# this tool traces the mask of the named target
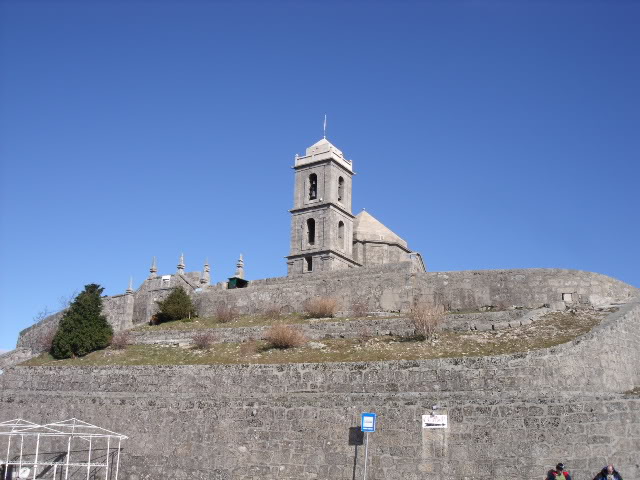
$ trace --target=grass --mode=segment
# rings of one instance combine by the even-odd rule
[[[481,332],[440,332],[436,342],[417,342],[406,338],[386,336],[367,339],[326,339],[319,342],[311,342],[301,347],[284,350],[269,348],[267,342],[260,340],[249,343],[220,343],[205,351],[188,347],[145,345],[132,345],[123,350],[108,349],[92,353],[82,358],[54,360],[48,353],[28,361],[22,365],[36,366],[40,365],[55,366],[143,365],[231,364],[243,363],[256,364],[302,363],[405,360],[503,355],[550,347],[567,342],[587,332],[600,322],[604,315],[592,312],[580,312],[576,313],[554,312],[531,324],[504,330]]]
[[[279,319],[275,319],[271,316],[263,315],[245,315],[239,316],[228,322],[222,323],[218,321],[215,317],[198,317],[189,322],[179,321],[166,322],[155,326],[145,325],[135,328],[136,331],[179,330],[188,330],[218,328],[226,328],[245,327],[264,326],[276,324],[296,324],[307,323],[311,320],[300,314],[290,314],[288,315],[282,315]],[[330,321],[335,319],[326,319]]]
[[[632,397],[640,397],[640,386],[637,386],[637,387],[624,393],[625,396]]]

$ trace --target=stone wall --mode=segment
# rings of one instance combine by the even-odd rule
[[[190,272],[183,276],[172,275],[168,286],[163,284],[160,276],[147,279],[133,295],[123,295],[104,298],[105,314],[115,330],[146,323],[157,310],[157,301],[163,299],[175,286],[182,286],[193,298],[201,316],[212,316],[220,303],[234,307],[240,314],[262,312],[274,305],[286,312],[302,312],[307,299],[318,296],[329,296],[337,298],[342,310],[348,314],[354,304],[366,304],[368,311],[408,312],[415,301],[440,301],[453,310],[476,310],[485,306],[535,308],[546,305],[559,309],[565,308],[562,294],[572,293],[573,301],[596,305],[624,302],[640,294],[640,290],[610,277],[595,273],[574,270],[548,269],[496,270],[451,272],[421,272],[418,264],[413,261],[375,267],[250,281],[248,288],[229,290],[222,284],[203,287],[198,283],[199,272]],[[20,333],[18,347],[32,348],[47,331],[58,325],[59,313]]]
[[[133,327],[134,299],[133,294],[124,294],[110,297],[105,297],[103,300],[103,313],[109,322],[113,327],[115,331],[123,330]]]
[[[636,301],[622,307],[591,332],[567,344],[534,352],[495,357],[366,363],[136,367],[13,367],[0,376],[0,411],[5,419],[20,417],[41,423],[73,416],[128,435],[121,479],[135,480],[166,478],[183,479],[349,479],[362,477],[363,448],[348,445],[349,428],[358,426],[360,412],[375,411],[379,416],[379,430],[370,436],[370,479],[493,479],[499,475],[539,480],[546,470],[562,459],[578,480],[590,479],[607,461],[616,464],[627,479],[640,476],[637,454],[640,449],[640,399],[620,395],[640,384],[640,303]],[[448,430],[424,430],[420,424],[421,415],[430,413],[436,404],[436,412],[449,414]]]
[[[37,354],[32,352],[32,350],[28,348],[18,348],[7,352],[0,354],[0,373],[6,369],[13,366],[26,361],[36,356]]]
[[[61,311],[48,316],[38,323],[31,326],[25,329],[20,332],[17,344],[17,349],[28,349],[36,353],[46,350],[46,346],[52,338],[63,315],[64,311]]]
[[[574,300],[595,305],[625,301],[640,294],[640,290],[617,280],[600,274],[572,270],[550,269],[496,270],[451,272],[416,272],[411,263],[407,262],[366,269],[354,269],[326,274],[321,273],[294,277],[252,281],[247,289],[234,290],[207,289],[195,295],[201,316],[212,315],[218,303],[226,303],[245,313],[260,311],[273,304],[288,311],[302,311],[306,300],[315,296],[332,296],[339,300],[341,309],[348,311],[354,303],[365,303],[370,311],[408,311],[415,300],[440,301],[455,310],[477,309],[486,306],[536,308],[547,305],[565,308],[562,299],[562,293],[572,293]]]

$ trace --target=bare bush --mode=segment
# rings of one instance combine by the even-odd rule
[[[257,341],[253,338],[249,338],[246,342],[243,342],[240,346],[240,351],[241,355],[246,356],[256,354],[258,351],[258,345]]]
[[[237,313],[234,308],[230,306],[225,302],[217,303],[214,314],[214,318],[217,322],[222,323],[228,323],[232,321],[237,317]]]
[[[416,339],[421,340],[433,340],[436,334],[444,320],[445,314],[445,310],[443,304],[425,303],[420,303],[415,304],[409,315],[411,321],[414,328],[414,334]]]
[[[35,323],[39,323],[46,318],[54,313],[54,312],[49,310],[47,306],[46,306],[41,310],[32,318],[32,321],[35,325]]]
[[[316,297],[309,299],[305,302],[304,307],[306,315],[310,318],[318,318],[333,317],[338,309],[338,300],[332,297]]]
[[[351,315],[357,318],[366,316],[369,310],[368,308],[368,304],[367,300],[363,297],[355,297],[352,301],[350,307],[350,311]]]
[[[41,334],[37,341],[37,348],[39,352],[50,352],[52,345],[56,332],[56,328],[50,328]]]
[[[59,305],[61,310],[66,310],[71,304],[78,295],[80,293],[79,290],[75,290],[68,295],[63,295],[58,298]]]
[[[111,341],[111,348],[118,350],[122,350],[133,343],[133,339],[130,331],[126,330],[125,331],[121,331],[114,334]]]
[[[308,341],[304,335],[299,329],[286,325],[273,325],[267,332],[264,338],[268,343],[270,347],[275,348],[284,349],[298,347],[304,345]]]
[[[263,312],[263,316],[268,320],[278,320],[282,318],[283,314],[281,307],[273,304],[266,307]]]
[[[215,342],[215,337],[213,333],[209,332],[199,332],[193,335],[192,340],[194,348],[201,350],[208,350]]]
[[[365,327],[361,327],[358,331],[358,336],[357,338],[359,343],[364,344],[366,344],[373,336],[372,329],[367,326],[363,326]]]

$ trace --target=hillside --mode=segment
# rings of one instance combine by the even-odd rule
[[[517,322],[496,328],[493,322],[498,311],[475,316],[476,319],[484,319],[484,323],[477,321],[473,330],[458,331],[453,322],[445,322],[445,327],[433,341],[420,341],[414,338],[411,327],[405,318],[342,320],[326,319],[313,322],[314,326],[323,325],[328,327],[336,323],[342,330],[332,336],[325,328],[319,339],[311,340],[301,347],[286,349],[271,348],[262,338],[271,323],[284,323],[300,328],[312,323],[297,316],[274,321],[258,317],[243,316],[227,324],[214,324],[211,319],[202,319],[197,322],[173,322],[169,324],[138,329],[131,338],[133,344],[121,349],[111,348],[90,354],[85,357],[57,361],[47,353],[23,363],[28,366],[51,366],[152,365],[229,364],[261,364],[381,361],[490,356],[523,352],[550,347],[568,342],[588,332],[602,320],[610,310],[600,311],[586,309],[557,312],[543,312],[532,321],[521,325]],[[208,332],[212,345],[208,348],[195,348],[192,339],[203,332]],[[235,335],[236,341],[225,341],[220,337],[222,332]],[[153,343],[143,343],[135,339],[148,339],[148,332],[156,336]],[[177,339],[165,336],[167,332],[180,333]],[[386,322],[387,328],[380,328],[381,322]]]

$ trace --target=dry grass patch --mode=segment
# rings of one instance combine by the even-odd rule
[[[215,342],[216,338],[211,332],[203,331],[204,332],[199,332],[193,335],[192,340],[194,348],[201,350],[206,350],[210,349]]]
[[[216,305],[214,314],[214,318],[218,323],[222,323],[224,324],[229,323],[238,317],[237,313],[233,307],[224,302],[223,302]]]
[[[265,335],[264,338],[267,343],[271,348],[284,349],[299,347],[303,345],[308,341],[304,335],[299,329],[286,325],[275,325],[269,329]]]
[[[320,318],[333,317],[338,309],[338,302],[336,298],[330,297],[316,297],[306,300],[304,307],[306,315],[310,318]]]
[[[267,320],[274,321],[281,320],[283,316],[282,308],[276,305],[270,305],[265,308],[263,312],[260,316]]]
[[[258,341],[253,338],[251,338],[245,342],[241,343],[239,347],[240,354],[243,356],[249,356],[254,355],[258,353],[260,347]]]
[[[446,312],[444,306],[440,304],[422,303],[417,303],[408,314],[414,328],[414,338],[421,341],[434,339],[437,331],[439,330],[444,320]]]

